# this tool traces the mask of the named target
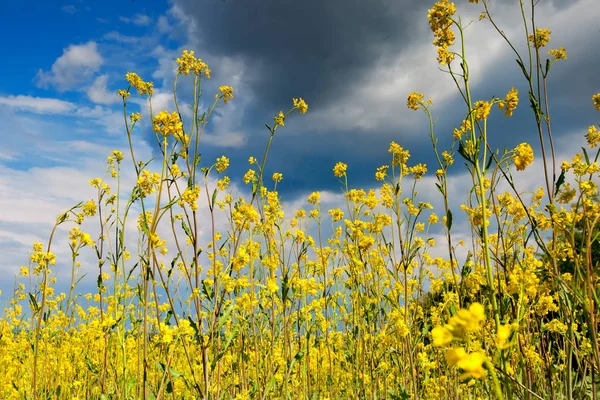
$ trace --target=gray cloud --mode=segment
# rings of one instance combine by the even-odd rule
[[[415,23],[427,24],[423,18],[424,2],[415,8],[415,2],[404,1],[316,0],[293,2],[273,0],[254,2],[235,0],[205,2],[200,8],[194,0],[176,0],[176,5],[193,20],[202,48],[217,56],[242,56],[249,67],[261,71],[254,84],[255,91],[261,93],[261,101],[268,104],[288,103],[290,97],[300,95],[311,99],[314,104],[324,103],[337,96],[349,85],[367,75],[371,66],[387,55],[399,53],[413,37]],[[421,16],[420,20],[415,21],[415,15]]]
[[[296,190],[333,188],[336,183],[330,172],[336,161],[348,161],[356,186],[365,186],[372,182],[374,169],[388,161],[387,147],[391,139],[410,149],[415,162],[433,162],[425,116],[406,109],[406,95],[414,89],[434,98],[434,110],[441,147],[446,148],[452,138],[452,130],[464,118],[465,107],[450,77],[439,71],[427,21],[427,10],[434,2],[313,0],[299,3],[270,0],[251,2],[239,0],[211,1],[201,7],[191,0],[175,0],[171,15],[184,22],[191,47],[214,68],[214,76],[219,78],[219,69],[212,64],[210,58],[237,58],[245,68],[244,80],[253,98],[244,105],[242,129],[250,135],[246,145],[237,151],[228,151],[234,165],[242,165],[239,175],[245,172],[244,162],[249,154],[259,157],[267,138],[264,122],[271,123],[273,114],[291,105],[291,97],[302,96],[310,105],[307,115],[291,117],[273,143],[268,167],[284,173],[285,179],[281,189],[292,187]],[[570,59],[556,64],[552,70],[549,86],[552,103],[551,111],[556,135],[581,128],[582,121],[593,117],[590,96],[599,89],[589,87],[595,79],[593,67],[600,59],[594,48],[589,30],[599,13],[592,0],[541,0],[537,7],[538,26],[551,28],[553,32],[550,48],[567,47]],[[523,78],[508,46],[486,21],[477,21],[483,7],[463,1],[456,3],[464,23],[473,22],[466,31],[472,94],[476,100],[504,96],[513,84],[520,90],[521,103],[513,118],[505,120],[497,110],[489,124],[492,146],[510,147],[525,140],[536,146],[537,139]],[[490,2],[496,20],[522,52],[524,40],[519,11],[512,1]],[[245,101],[240,95],[233,102]],[[454,71],[461,70],[456,61]]]

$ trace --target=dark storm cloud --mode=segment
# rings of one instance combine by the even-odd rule
[[[376,68],[432,40],[425,15],[433,2],[399,1],[312,0],[300,2],[276,0],[212,0],[199,3],[194,0],[175,0],[175,4],[194,21],[199,49],[213,55],[239,58],[254,72],[249,83],[254,97],[244,116],[243,126],[250,139],[244,148],[225,151],[232,159],[231,179],[240,179],[247,168],[246,160],[249,155],[260,157],[269,136],[263,126],[279,108],[286,109],[291,97],[302,96],[310,103],[309,113],[339,104],[375,72]],[[289,196],[309,190],[337,189],[339,185],[330,170],[337,161],[348,162],[353,187],[366,187],[375,184],[373,177],[375,168],[390,161],[386,150],[392,139],[411,150],[414,163],[427,162],[432,173],[435,169],[427,127],[427,119],[422,115],[422,125],[409,127],[382,124],[372,128],[356,126],[341,130],[331,124],[316,128],[302,128],[304,116],[293,115],[276,137],[270,152],[266,176],[275,171],[282,172],[285,178],[280,190]],[[600,87],[593,68],[600,61],[597,51],[578,51],[569,54],[571,60],[558,62],[552,69],[549,86],[553,105],[551,109],[555,134],[567,133],[582,126],[582,121],[593,118],[590,97]],[[527,86],[505,42],[502,48],[508,56],[484,69],[487,79],[472,87],[475,100],[503,97],[513,84],[520,90],[521,103],[513,118],[505,119],[500,111],[495,111],[489,124],[490,140],[493,147],[510,148],[525,140],[538,147],[532,113],[528,108]],[[465,117],[465,105],[457,93],[434,110],[441,150],[448,148],[452,139],[452,130]],[[579,1],[542,0],[539,5],[563,11]],[[406,93],[398,93],[398,113],[407,113],[404,105]],[[580,38],[578,48],[595,49],[590,38]],[[456,2],[461,11],[474,6],[466,2]],[[476,37],[467,37],[467,41],[475,40],[485,47],[487,41]],[[452,79],[441,72],[435,79],[446,80]],[[299,125],[301,133],[287,134]],[[503,23],[518,23],[505,16]],[[360,105],[368,112],[373,111],[366,103]],[[435,63],[433,50],[428,62]],[[556,44],[562,45],[558,34]],[[591,43],[582,47],[581,41]],[[545,26],[542,20],[537,26]],[[480,12],[472,7],[471,12]]]
[[[315,105],[329,101],[369,71],[369,67],[388,54],[398,54],[413,38],[415,16],[419,15],[418,23],[427,25],[423,14],[427,4],[422,2],[382,0],[317,0],[299,1],[277,0],[214,0],[199,2],[195,0],[176,0],[176,4],[195,21],[201,46],[213,55],[242,56],[250,68],[259,69],[258,78],[254,83],[254,91],[259,97],[258,102],[264,106],[286,104],[291,96],[302,96],[309,99]]]

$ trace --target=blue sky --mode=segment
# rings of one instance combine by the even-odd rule
[[[450,145],[452,129],[464,118],[464,107],[450,78],[438,70],[426,16],[430,2],[321,0],[297,2],[277,0],[246,1],[238,0],[104,1],[96,0],[7,2],[0,16],[0,43],[5,60],[0,65],[0,137],[0,269],[6,272],[0,280],[0,290],[9,287],[19,266],[27,263],[27,254],[33,241],[47,241],[54,217],[78,202],[95,196],[87,181],[103,174],[106,157],[112,149],[126,150],[127,143],[122,123],[122,104],[115,91],[126,86],[124,75],[130,70],[155,83],[154,109],[173,110],[170,98],[176,59],[183,49],[194,50],[214,71],[204,90],[210,102],[219,85],[233,85],[236,97],[232,103],[219,108],[203,144],[203,157],[209,160],[226,153],[231,159],[230,175],[238,193],[248,192],[241,182],[249,156],[261,157],[268,135],[263,123],[271,123],[273,115],[290,107],[292,97],[303,97],[309,104],[308,114],[291,116],[274,141],[267,172],[280,171],[285,176],[279,190],[289,210],[302,206],[311,190],[323,191],[326,205],[337,205],[342,201],[338,182],[330,171],[337,161],[348,162],[351,187],[377,187],[373,177],[375,168],[388,162],[387,148],[392,139],[411,150],[414,162],[432,163],[426,118],[406,108],[406,95],[417,89],[433,99],[441,148]],[[569,157],[583,144],[586,127],[598,120],[589,98],[600,89],[596,71],[600,58],[596,44],[600,11],[596,0],[540,0],[537,10],[538,24],[553,29],[551,48],[566,47],[570,58],[553,66],[549,86],[552,102],[551,112],[559,156]],[[531,142],[539,155],[532,115],[526,103],[525,83],[507,46],[485,21],[477,21],[482,8],[465,0],[456,2],[463,19],[475,21],[467,31],[467,49],[471,67],[474,98],[502,97],[513,85],[520,90],[521,103],[513,118],[505,119],[497,111],[489,123],[492,146],[511,148],[523,141]],[[522,26],[513,2],[493,2],[492,9],[505,32],[523,50]],[[149,126],[142,124],[135,134],[135,148],[145,160],[156,154]],[[523,190],[530,190],[540,183],[540,164],[536,163],[518,178]],[[459,162],[452,172],[455,193],[462,196],[469,184]],[[435,203],[437,193],[429,177],[420,192]],[[55,244],[59,257],[67,250],[65,230]],[[143,103],[133,103],[131,111],[145,111]],[[457,196],[453,203],[459,205],[465,198]],[[131,171],[123,179],[132,184]]]

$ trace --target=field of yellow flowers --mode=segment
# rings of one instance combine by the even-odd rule
[[[472,99],[468,58],[464,44],[469,37],[453,3],[441,0],[427,13],[441,67],[453,79],[465,105],[463,123],[454,130],[452,147],[439,149],[431,106],[434,101],[417,92],[408,95],[407,107],[423,113],[423,124],[428,124],[436,165],[411,164],[409,150],[392,141],[388,159],[374,172],[378,190],[350,189],[346,163],[337,163],[332,172],[345,185],[345,206],[322,210],[319,191],[308,196],[310,207],[285,216],[277,190],[282,174],[263,175],[271,144],[280,135],[290,113],[306,113],[309,107],[303,98],[294,98],[290,110],[275,115],[262,159],[249,158],[250,168],[243,178],[250,195],[235,198],[226,175],[230,160],[224,155],[211,164],[200,158],[202,135],[216,107],[234,101],[234,88],[222,86],[208,109],[200,109],[201,84],[210,77],[210,68],[190,50],[180,56],[174,87],[175,109],[150,112],[162,166],[150,171],[149,161],[137,158],[132,147],[110,153],[105,177],[90,180],[98,198],[77,204],[59,216],[46,244],[36,242],[0,320],[0,398],[40,399],[598,399],[600,382],[598,248],[600,209],[598,189],[600,130],[591,124],[585,137],[589,146],[570,160],[555,160],[546,86],[551,65],[568,57],[564,48],[548,50],[551,30],[524,22],[527,52],[518,54],[488,9],[487,0],[469,0],[483,5],[482,23],[490,23],[513,50],[530,92],[525,95],[508,86],[505,98]],[[537,130],[527,139],[540,147],[545,179],[535,193],[519,191],[519,173],[533,163],[534,151],[528,142],[502,152],[488,146],[487,121],[492,112],[510,117],[522,98],[527,98]],[[132,130],[142,117],[127,110],[129,96],[142,96],[152,109],[153,83],[127,72],[128,88],[119,91],[124,107],[124,132],[132,143]],[[469,199],[458,211],[449,209],[448,173],[457,158],[465,165],[473,181]],[[97,291],[80,294],[79,252],[92,251],[97,257]],[[52,248],[57,226],[68,223],[71,260],[57,260]],[[176,91],[190,90],[194,100],[191,121],[182,121]],[[69,293],[55,292],[58,264],[72,267]],[[438,190],[444,205],[440,210],[417,200],[417,190]],[[469,241],[455,240],[453,222],[455,218],[468,218],[471,236]],[[126,221],[137,220],[137,249],[126,247]],[[124,168],[134,169],[137,181],[134,187],[123,187],[120,177]],[[81,230],[82,221],[97,222],[100,234],[96,237]],[[437,188],[424,187],[422,177],[433,169]],[[442,228],[445,243],[435,243],[428,231]],[[192,76],[193,88],[177,88],[180,76]],[[210,243],[199,242],[199,231],[210,231]],[[207,204],[209,218],[200,218],[199,203]],[[431,248],[442,245],[445,256],[433,257]],[[457,257],[457,248],[469,249],[466,261]],[[591,105],[600,111],[600,93],[593,96]],[[227,231],[217,231],[215,221],[226,221]]]

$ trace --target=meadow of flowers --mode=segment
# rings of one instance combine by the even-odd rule
[[[55,399],[161,398],[186,399],[597,399],[600,387],[598,246],[600,211],[598,188],[600,130],[592,124],[585,136],[588,146],[570,160],[556,160],[546,84],[552,64],[568,58],[564,48],[548,50],[552,32],[524,16],[535,3],[520,2],[527,51],[519,54],[489,11],[488,0],[469,0],[485,8],[479,23],[490,23],[513,51],[529,91],[525,95],[508,86],[505,98],[477,99],[471,98],[469,60],[464,47],[469,35],[452,2],[441,0],[427,13],[443,77],[453,79],[464,103],[463,123],[454,130],[451,148],[439,148],[431,99],[417,92],[408,95],[407,107],[423,114],[423,125],[428,124],[435,165],[411,164],[409,150],[392,141],[388,157],[374,173],[377,190],[353,189],[346,164],[338,162],[331,171],[345,186],[345,203],[342,208],[322,209],[319,191],[307,197],[310,207],[285,216],[277,190],[282,174],[264,175],[272,141],[282,134],[289,114],[309,112],[305,99],[294,98],[290,110],[279,112],[267,126],[270,134],[262,159],[251,158],[243,182],[249,196],[239,198],[232,192],[226,155],[210,161],[201,158],[202,135],[215,109],[234,101],[234,89],[223,85],[208,108],[200,108],[201,83],[210,77],[210,68],[190,50],[178,57],[174,87],[175,110],[152,110],[153,85],[132,72],[126,74],[127,88],[118,91],[123,100],[124,132],[132,144],[134,128],[143,116],[127,111],[129,96],[140,96],[148,102],[158,155],[153,164],[137,157],[132,147],[111,152],[104,177],[90,180],[98,198],[79,204],[59,215],[46,243],[34,243],[29,265],[22,267],[13,293],[2,294],[8,305],[0,319],[0,398]],[[491,113],[503,113],[508,119],[519,105],[519,98],[526,98],[538,131],[525,139],[539,146],[545,174],[541,186],[531,193],[519,187],[519,173],[531,165],[535,153],[528,142],[503,152],[489,147],[486,124]],[[458,209],[450,209],[448,174],[466,167],[473,181],[468,200]],[[80,292],[80,256],[85,251],[96,256],[97,289],[91,293]],[[57,259],[52,249],[58,226],[68,224],[71,259]],[[182,119],[177,95],[181,90],[192,94],[192,118]],[[468,218],[470,240],[456,240],[453,219]],[[418,200],[418,191],[439,191],[442,209]],[[58,269],[71,271],[68,293],[56,292]],[[131,188],[121,184],[122,170],[133,169],[138,182]],[[422,178],[432,169],[436,187],[425,187]],[[130,221],[137,221],[137,238],[126,237]],[[83,221],[98,226],[94,235],[82,231]],[[434,243],[432,231],[443,231],[443,243]],[[182,75],[194,82],[191,87],[178,85]],[[208,206],[208,218],[200,217],[199,203]],[[211,233],[209,243],[200,242],[200,231]],[[589,103],[600,111],[600,92]],[[432,256],[432,249],[442,246],[444,257]],[[462,248],[469,251],[466,260],[457,255]]]

